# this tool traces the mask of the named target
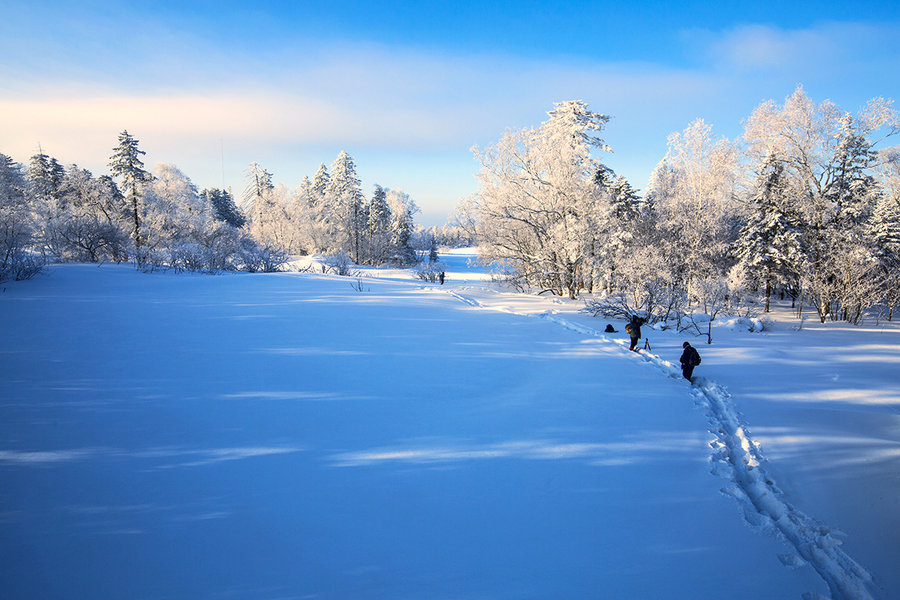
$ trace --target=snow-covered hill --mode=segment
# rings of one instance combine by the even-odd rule
[[[691,338],[703,356],[698,385],[688,385],[676,368],[683,336],[646,328],[652,351],[631,354],[624,334],[600,334],[606,323],[579,312],[581,303],[500,291],[461,253],[441,257],[450,266],[445,286],[422,283],[404,271],[366,271],[351,279],[305,273],[205,276],[138,273],[126,266],[57,265],[33,281],[5,285],[0,296],[0,377],[0,589],[4,598],[393,598],[900,598],[900,399],[900,333],[895,326],[794,325],[778,316],[762,334],[720,328],[711,347]]]

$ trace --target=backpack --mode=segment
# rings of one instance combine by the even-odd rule
[[[633,330],[632,326],[630,323],[625,325],[625,332],[629,334],[631,334]]]
[[[701,358],[698,352],[692,347],[693,351],[693,355],[694,361],[693,359],[694,366],[699,366],[701,363]]]

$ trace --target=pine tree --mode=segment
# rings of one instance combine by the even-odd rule
[[[121,185],[125,192],[126,198],[129,204],[133,221],[133,238],[136,250],[140,251],[143,239],[140,220],[143,186],[152,180],[152,175],[144,169],[144,165],[140,157],[146,153],[138,148],[138,141],[125,130],[119,136],[119,145],[115,148],[109,164],[113,177],[121,177]]]
[[[311,205],[321,206],[325,200],[326,191],[327,191],[330,178],[326,165],[321,163],[316,172],[313,178],[311,186],[312,190],[311,199]]]
[[[360,182],[356,174],[355,164],[351,156],[345,151],[341,151],[331,166],[330,175],[326,189],[326,198],[338,229],[337,233],[342,237],[341,248],[349,252],[354,262],[360,262],[361,234],[366,222],[363,207],[363,195],[360,188]]]
[[[429,263],[434,263],[438,262],[439,258],[438,249],[436,240],[435,236],[432,235],[430,239],[429,256]]]
[[[391,225],[391,244],[394,262],[399,265],[404,266],[415,264],[417,260],[415,251],[412,247],[413,217],[418,208],[408,195],[400,191],[394,190],[386,190],[387,201],[391,209],[392,220]]]
[[[377,265],[383,264],[387,260],[390,241],[391,217],[391,210],[387,202],[387,197],[384,188],[376,184],[373,197],[369,204],[367,230],[371,248],[372,262]]]
[[[801,225],[798,217],[789,210],[789,186],[785,174],[785,164],[772,154],[761,170],[757,181],[755,194],[752,198],[749,218],[741,230],[735,248],[735,252],[747,273],[758,278],[765,286],[765,312],[769,312],[771,294],[776,283],[785,282],[801,261]]]
[[[304,176],[298,189],[297,196],[297,202],[300,207],[314,212],[318,205],[318,199],[313,188],[313,186],[308,176]]]
[[[256,162],[251,162],[245,173],[246,179],[246,185],[241,200],[241,208],[245,215],[249,215],[251,222],[255,220],[259,221],[259,215],[264,209],[263,205],[267,194],[275,188],[272,179],[273,175]]]
[[[60,187],[65,176],[65,170],[56,159],[48,156],[39,147],[39,152],[31,157],[26,174],[32,188],[32,194],[41,201],[49,204],[58,202],[60,198]]]
[[[205,199],[209,202],[213,209],[213,213],[215,218],[236,228],[242,228],[246,223],[246,219],[237,206],[230,190],[213,188],[205,190],[202,194]]]

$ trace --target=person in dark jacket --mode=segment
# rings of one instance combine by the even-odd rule
[[[696,349],[687,342],[683,342],[684,351],[680,359],[684,378],[691,381],[694,368],[701,363],[701,359]]]
[[[629,349],[633,351],[638,351],[637,344],[641,336],[641,326],[646,321],[636,315],[634,315],[626,326],[626,332],[629,334],[631,343]]]

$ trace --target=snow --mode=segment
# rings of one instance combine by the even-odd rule
[[[900,504],[900,330],[894,325],[797,324],[780,305],[763,331],[749,332],[752,322],[714,321],[713,344],[646,327],[652,351],[628,352],[625,333],[602,334],[606,322],[580,312],[581,302],[505,291],[470,261],[471,251],[442,252],[447,284],[426,284],[404,270],[362,269],[354,279],[308,273],[200,275],[137,272],[128,266],[57,265],[33,281],[4,284],[0,297],[0,377],[0,591],[8,598],[132,598],[361,598],[523,599],[528,598],[900,598]],[[677,365],[683,339],[690,339],[704,357],[694,386],[683,380]]]

